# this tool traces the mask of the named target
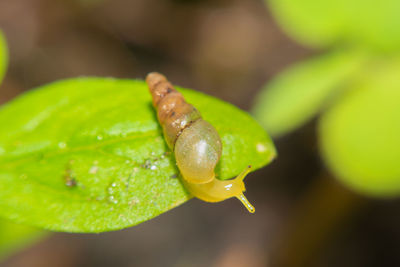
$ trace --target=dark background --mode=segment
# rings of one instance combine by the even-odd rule
[[[400,201],[368,199],[346,190],[327,172],[319,156],[313,121],[290,135],[276,140],[279,158],[269,166],[250,175],[247,181],[247,197],[258,209],[254,215],[248,214],[238,201],[232,200],[214,204],[193,200],[154,219],[134,227],[120,231],[100,234],[75,234],[57,233],[23,251],[16,253],[4,262],[2,266],[62,267],[77,266],[175,266],[179,267],[214,266],[222,267],[261,266],[344,266],[361,267],[400,266]],[[239,1],[148,0],[0,0],[0,27],[5,33],[10,51],[10,63],[6,77],[0,88],[0,103],[4,103],[27,90],[59,79],[85,75],[143,79],[149,71],[163,72],[173,83],[210,94],[248,110],[264,84],[290,64],[324,51],[311,51],[290,40],[279,28],[263,2],[254,0]]]

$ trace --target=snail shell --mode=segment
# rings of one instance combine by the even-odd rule
[[[181,93],[175,90],[172,84],[162,75],[154,72],[147,75],[146,79],[152,98],[153,104],[157,111],[157,117],[163,129],[164,137],[168,146],[174,151],[176,162],[182,176],[182,181],[188,191],[197,198],[210,202],[218,202],[233,197],[239,199],[252,214],[255,210],[244,195],[245,187],[243,180],[250,170],[250,165],[240,175],[234,179],[222,181],[216,178],[214,170],[221,156],[222,150],[222,145],[221,140],[215,128],[208,122],[202,119],[198,110],[190,104],[186,102]]]
[[[215,178],[214,170],[221,156],[222,148],[220,137],[214,127],[206,121],[202,119],[198,119],[188,127],[183,130],[176,142],[174,151],[177,164],[182,174],[188,182],[197,184],[210,182],[211,180]]]

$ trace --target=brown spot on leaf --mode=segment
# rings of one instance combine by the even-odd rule
[[[77,186],[77,181],[75,177],[75,175],[71,168],[71,163],[72,165],[73,161],[70,161],[67,165],[65,170],[64,177],[63,175],[64,182],[67,187],[73,187]]]

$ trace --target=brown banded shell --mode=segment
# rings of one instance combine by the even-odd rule
[[[160,122],[163,128],[164,135],[168,145],[171,148],[173,148],[176,141],[181,132],[192,123],[202,117],[201,116],[200,113],[191,105],[187,103],[176,98],[175,93],[171,93],[166,96],[159,102],[157,115]]]

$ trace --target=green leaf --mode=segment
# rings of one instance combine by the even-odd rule
[[[33,227],[17,224],[8,221],[0,218],[0,260],[8,256],[14,252],[27,246],[42,238],[46,235],[46,232]]]
[[[351,76],[359,71],[366,59],[363,53],[359,52],[350,52],[338,51],[303,62],[297,64],[283,72],[267,85],[256,99],[257,100],[253,109],[253,113],[267,130],[274,136],[278,136],[293,130],[306,122],[316,115],[335,95],[342,91],[343,87],[348,81]]]
[[[344,18],[337,1],[299,0],[269,0],[268,3],[271,10],[277,21],[287,33],[298,41],[307,45],[315,47],[319,47],[329,45],[336,41],[341,32]]]
[[[17,224],[11,222],[7,220],[0,219],[0,260],[6,257],[13,252],[26,246],[30,244],[36,240],[40,237],[44,235],[44,231],[38,229],[33,227]],[[8,62],[7,48],[5,39],[3,34],[0,29],[0,84],[4,76]]]
[[[338,43],[355,44],[359,46],[368,47],[381,50],[398,50],[400,47],[400,19],[398,15],[400,12],[400,1],[396,0],[381,0],[378,5],[376,1],[352,0],[331,0],[327,1],[309,0],[269,0],[270,7],[277,20],[286,31],[293,37],[300,42],[315,47],[324,47],[334,45]]]
[[[400,194],[400,93],[400,62],[384,66],[378,64],[354,86],[354,90],[350,91],[341,101],[322,116],[320,123],[319,131],[322,153],[328,165],[336,175],[347,185],[362,193],[379,196],[395,196]]]
[[[54,83],[27,93],[0,109],[0,124],[6,128],[0,134],[0,216],[19,222],[57,231],[80,232],[99,232],[119,229],[135,225],[158,215],[187,201],[190,197],[176,177],[178,173],[172,154],[168,151],[160,129],[146,84],[142,81],[95,78],[78,78]],[[249,115],[233,106],[211,97],[194,91],[181,89],[185,98],[200,110],[204,118],[214,125],[222,137],[223,153],[216,175],[222,179],[232,178],[250,163],[257,169],[270,162],[275,154],[274,146],[265,132]]]
[[[6,41],[4,36],[1,30],[0,31],[0,83],[1,83],[4,77],[4,75],[6,71],[8,61],[7,48]]]

